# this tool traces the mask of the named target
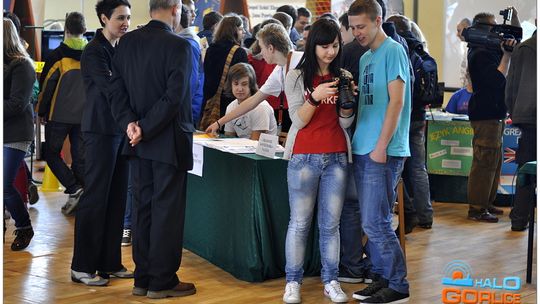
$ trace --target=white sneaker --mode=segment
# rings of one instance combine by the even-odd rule
[[[283,297],[283,302],[292,304],[297,303],[301,303],[300,283],[293,281],[292,282],[288,282],[285,287],[285,291]]]
[[[339,282],[335,280],[332,280],[332,281],[324,286],[324,295],[329,298],[330,298],[332,302],[337,303],[343,303],[348,302],[348,297],[344,291],[342,290]]]

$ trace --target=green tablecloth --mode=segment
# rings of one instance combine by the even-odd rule
[[[536,166],[537,161],[526,162],[519,170],[518,177],[518,185],[520,186],[524,186],[529,184],[533,182],[532,181],[533,177],[537,175],[536,172],[537,171]]]
[[[288,196],[286,176],[287,161],[279,159],[270,159],[251,154],[236,155],[204,147],[203,177],[188,174],[187,203],[184,242],[184,247],[230,273],[238,279],[253,282],[284,276],[285,260],[285,239],[289,216]],[[318,229],[313,229],[316,225],[315,219],[308,241],[304,266],[305,275],[317,275],[320,270],[320,257],[318,247]]]

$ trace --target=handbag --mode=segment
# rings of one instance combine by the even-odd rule
[[[207,127],[219,119],[220,115],[221,97],[226,78],[227,78],[229,68],[233,57],[236,51],[239,47],[238,45],[234,45],[229,52],[223,70],[219,86],[216,92],[216,94],[207,100],[204,108],[202,117],[199,126],[199,130],[206,130]]]

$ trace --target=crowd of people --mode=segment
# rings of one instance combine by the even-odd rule
[[[66,15],[64,42],[50,54],[41,73],[36,113],[45,128],[45,161],[66,190],[68,200],[62,208],[64,215],[75,215],[74,249],[70,272],[72,281],[90,286],[107,286],[112,278],[134,279],[133,295],[155,299],[196,294],[196,285],[179,280],[177,273],[181,263],[187,187],[187,171],[193,167],[192,134],[197,129],[256,140],[264,133],[273,135],[286,134],[284,158],[288,160],[287,177],[290,217],[285,244],[285,303],[300,303],[306,240],[316,210],[318,220],[321,275],[325,296],[336,303],[349,301],[339,282],[370,284],[351,295],[362,303],[404,303],[410,298],[405,259],[392,224],[397,184],[403,177],[405,193],[405,232],[410,233],[415,228],[432,229],[433,217],[425,157],[425,100],[418,96],[417,53],[427,54],[427,43],[418,25],[401,14],[387,17],[383,0],[355,0],[340,19],[328,12],[314,21],[309,9],[283,5],[272,17],[249,29],[247,18],[240,15],[209,12],[203,18],[203,29],[197,33],[192,25],[197,14],[193,0],[150,0],[150,22],[130,32],[131,5],[128,0],[98,0],[95,12],[102,27],[89,43],[85,38],[85,17],[76,11]],[[536,33],[533,38],[516,46],[516,40],[505,40],[504,45],[514,47],[514,55],[506,48],[491,49],[471,44],[464,66],[464,89],[471,97],[466,107],[474,130],[474,156],[469,182],[469,218],[480,222],[497,222],[502,210],[493,206],[500,173],[502,132],[507,111],[523,132],[517,156],[519,165],[536,158],[536,72],[528,62],[536,58]],[[16,228],[12,251],[27,248],[34,234],[23,198],[13,184],[34,137],[32,96],[36,79],[33,63],[12,20],[4,18],[4,205],[14,219]],[[525,231],[529,216],[527,207],[535,191],[526,185],[517,189],[515,207],[510,215],[514,231]],[[493,26],[496,18],[487,12],[458,24],[458,37],[465,26]],[[135,268],[133,272],[122,265],[121,246],[132,245]],[[70,137],[72,165],[68,166],[60,155],[65,138]],[[346,98],[344,80],[355,88]],[[513,23],[519,25],[515,11]]]

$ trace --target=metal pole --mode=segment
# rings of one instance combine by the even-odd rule
[[[413,5],[413,21],[418,24],[418,12],[419,0],[414,0]]]

